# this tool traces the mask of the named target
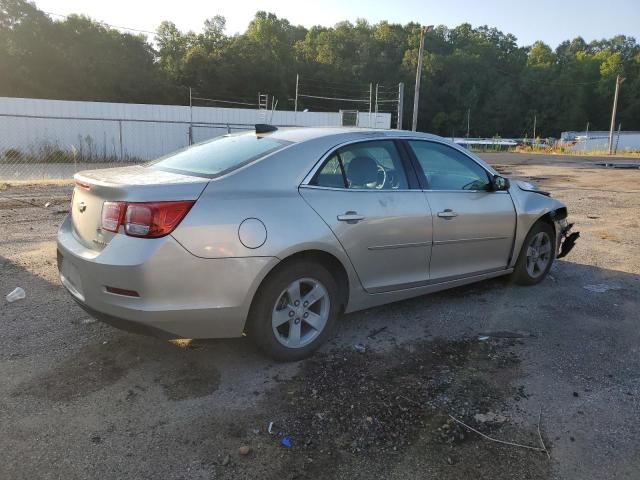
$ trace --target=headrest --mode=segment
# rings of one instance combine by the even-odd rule
[[[347,168],[347,175],[352,187],[363,188],[369,184],[377,182],[378,176],[378,167],[376,162],[372,158],[365,156],[357,156],[350,161]]]

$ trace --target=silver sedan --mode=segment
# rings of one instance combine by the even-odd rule
[[[579,234],[570,234],[566,207],[529,183],[505,179],[475,155],[437,136],[410,132],[339,128],[278,129],[262,124],[253,132],[216,138],[143,165],[83,172],[76,175],[71,214],[64,221],[58,233],[58,263],[61,281],[76,301],[94,317],[121,328],[173,338],[237,337],[245,333],[271,357],[290,361],[308,356],[330,336],[341,314],[504,275],[511,275],[518,284],[535,285],[546,276],[555,258],[569,252]]]

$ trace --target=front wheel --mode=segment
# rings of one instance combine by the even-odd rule
[[[330,272],[320,265],[312,262],[302,261],[285,265],[268,278],[260,289],[250,312],[248,334],[261,350],[274,359],[284,361],[296,361],[311,355],[330,335],[335,325],[339,308],[336,282]]]
[[[552,265],[555,255],[555,235],[553,227],[544,222],[538,222],[531,229],[524,242],[513,273],[513,278],[516,283],[523,285],[533,285],[542,281],[547,275]]]

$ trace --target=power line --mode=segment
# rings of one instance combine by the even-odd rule
[[[369,103],[369,99],[360,99],[362,100],[345,98],[329,97],[320,96],[308,95],[300,94],[297,96],[301,97],[319,99],[331,100],[336,101],[340,101],[358,103]]]
[[[86,17],[91,19],[95,23],[112,28],[116,29],[125,30],[152,35],[156,35],[156,32],[145,30],[139,29],[120,26],[115,25],[104,22]],[[46,14],[52,16],[68,19],[72,15],[66,15],[45,11],[42,12]]]
[[[340,82],[324,80],[317,79],[305,77],[304,78],[301,74],[300,78],[301,84],[302,82],[309,83],[314,83],[320,85],[331,85],[347,87],[354,88],[360,88],[368,90],[369,85],[365,83],[356,83]]]
[[[213,103],[222,103],[229,104],[244,105],[256,107],[259,105],[255,103],[242,102],[227,100],[216,99],[212,99],[200,97],[192,97],[193,100],[198,100]]]

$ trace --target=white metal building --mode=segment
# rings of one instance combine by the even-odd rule
[[[0,160],[10,152],[17,161],[21,158],[47,157],[42,152],[73,152],[74,157],[86,162],[145,160],[152,159],[188,145],[230,132],[251,129],[257,123],[267,123],[279,126],[337,126],[342,124],[341,112],[297,112],[208,107],[198,107],[48,100],[0,97]],[[357,125],[363,127],[390,128],[392,114],[361,112],[357,116]]]
[[[593,151],[604,152],[608,151],[609,145],[609,131],[583,131],[579,132],[573,131],[569,131],[561,133],[561,142],[569,151],[586,152]],[[631,152],[636,152],[640,151],[640,132],[630,131],[623,131],[619,132],[614,132],[613,139],[613,150],[618,153]]]

